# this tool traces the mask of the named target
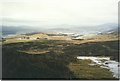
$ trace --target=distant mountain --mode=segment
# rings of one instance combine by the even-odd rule
[[[2,35],[5,36],[13,34],[24,34],[34,32],[39,32],[40,30],[35,29],[28,26],[2,26]]]
[[[59,28],[54,28],[50,29],[50,31],[58,32],[69,33],[74,33],[83,34],[87,34],[92,33],[92,34],[96,33],[94,34],[98,33],[102,33],[107,32],[111,30],[116,29],[118,27],[117,24],[113,23],[107,23],[109,24],[105,24],[94,26],[77,26],[67,25],[69,26],[65,25],[61,25],[61,29],[60,27],[59,29],[60,26],[57,27]]]
[[[17,32],[25,30],[24,28],[11,26],[2,26],[2,34],[5,35],[12,34],[16,34]]]
[[[31,33],[35,32],[33,33],[38,32],[50,32],[65,33],[70,33],[85,34],[93,34],[102,33],[117,32],[117,28],[118,28],[117,24],[113,23],[107,23],[109,24],[105,24],[94,26],[82,26],[68,25],[64,24],[66,25],[60,25],[52,27],[54,28],[44,27],[40,27],[36,28],[27,26],[2,26],[2,35],[4,36],[12,34],[22,34]]]
[[[119,34],[120,30],[120,28],[116,27],[118,28],[114,28],[108,31],[104,32],[105,33],[115,34]]]

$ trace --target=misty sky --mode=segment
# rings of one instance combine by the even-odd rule
[[[118,19],[118,1],[120,0],[2,0],[2,5],[1,3],[2,9],[2,15],[1,13],[2,23],[4,25],[10,25],[14,26],[25,25],[36,27],[44,26],[45,27],[56,27],[59,25],[63,25],[88,26],[98,25],[108,23],[117,23]]]

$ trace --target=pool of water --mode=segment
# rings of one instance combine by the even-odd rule
[[[94,63],[88,65],[92,66],[96,65],[100,65],[101,68],[111,69],[109,70],[113,73],[113,77],[119,78],[119,72],[120,74],[119,68],[120,70],[119,63],[117,61],[111,60],[110,61],[110,57],[92,57],[82,56],[78,56],[77,59],[83,59],[81,60],[88,59],[94,62]]]

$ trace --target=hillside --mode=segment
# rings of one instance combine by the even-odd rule
[[[76,59],[77,56],[108,56],[112,58],[110,59],[118,60],[118,41],[100,42],[95,42],[79,44],[75,44],[62,40],[37,40],[33,41],[25,42],[14,43],[4,44],[2,48],[3,52],[3,61],[2,59],[3,65],[3,77],[4,79],[9,78],[9,79],[13,78],[17,79],[18,78],[31,79],[29,78],[42,79],[87,79],[85,80],[92,79],[117,79],[113,77],[111,72],[107,69],[104,69],[99,66],[89,66],[88,64],[92,62],[90,61],[81,61]],[[79,72],[80,74],[78,75],[75,74]],[[83,74],[84,74],[84,76],[80,75]],[[79,69],[77,68],[78,66],[79,68]],[[88,72],[89,70],[89,74]]]

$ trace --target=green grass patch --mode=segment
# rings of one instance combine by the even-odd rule
[[[93,79],[115,79],[112,74],[108,69],[102,68],[101,67],[96,65],[97,66],[91,66],[88,64],[93,63],[89,60],[77,60],[77,63],[70,63],[68,67],[69,67],[69,69],[73,72],[76,77],[76,78],[80,78],[87,79],[85,78],[90,79],[92,80]]]

